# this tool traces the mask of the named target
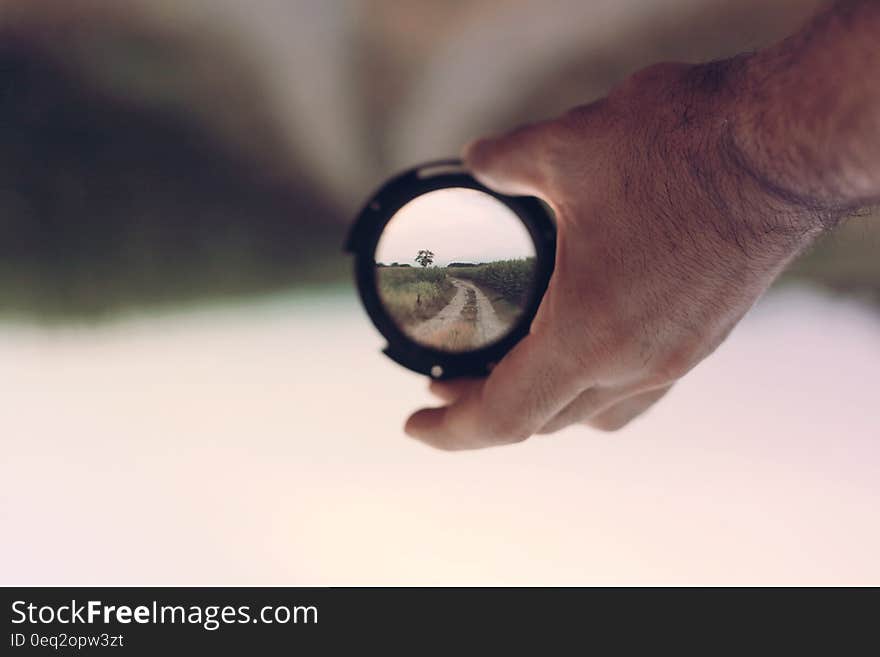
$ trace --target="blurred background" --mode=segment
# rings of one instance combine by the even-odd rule
[[[359,306],[340,247],[348,223],[367,193],[400,167],[456,153],[472,137],[550,116],[601,96],[630,72],[661,60],[703,61],[761,47],[793,31],[823,3],[812,0],[507,0],[127,0],[0,0],[0,392],[4,401],[0,435],[1,584],[203,583],[879,583],[880,423],[876,408],[876,368],[880,361],[880,220],[857,217],[798,261],[720,350],[645,418],[612,437],[578,428],[503,450],[449,456],[409,442],[400,429],[407,412],[428,401],[423,381],[380,357],[381,343]]]

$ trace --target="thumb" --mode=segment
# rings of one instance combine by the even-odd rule
[[[479,181],[492,189],[505,194],[545,196],[547,181],[545,156],[552,128],[549,121],[523,126],[502,135],[478,139],[470,143],[463,149],[462,158],[465,165]]]

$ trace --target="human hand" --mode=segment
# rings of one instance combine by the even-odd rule
[[[419,411],[409,418],[405,431],[426,443],[444,449],[464,449],[518,442],[536,433],[551,433],[580,422],[603,430],[616,430],[643,412],[719,345],[791,258],[821,230],[807,208],[767,189],[749,167],[734,138],[738,111],[737,81],[741,61],[697,66],[657,65],[635,75],[604,99],[572,111],[558,119],[524,127],[506,135],[474,142],[463,155],[467,167],[486,185],[503,193],[536,195],[555,210],[559,232],[555,271],[529,334],[494,369],[487,379],[431,383],[431,388],[447,405]]]

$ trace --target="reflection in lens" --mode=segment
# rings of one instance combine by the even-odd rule
[[[421,345],[449,352],[464,352],[487,346],[505,336],[520,318],[533,286],[535,271],[535,247],[526,228],[516,214],[500,201],[483,192],[462,188],[451,188],[431,192],[410,201],[389,221],[376,249],[376,277],[380,299],[393,320],[404,333]]]

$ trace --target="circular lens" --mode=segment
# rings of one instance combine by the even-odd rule
[[[499,199],[474,189],[454,187],[429,192],[413,199],[400,208],[388,222],[378,242],[374,256],[378,296],[388,315],[401,331],[419,345],[450,353],[459,353],[481,349],[505,337],[518,323],[533,292],[536,279],[536,249],[528,230],[517,215]]]

